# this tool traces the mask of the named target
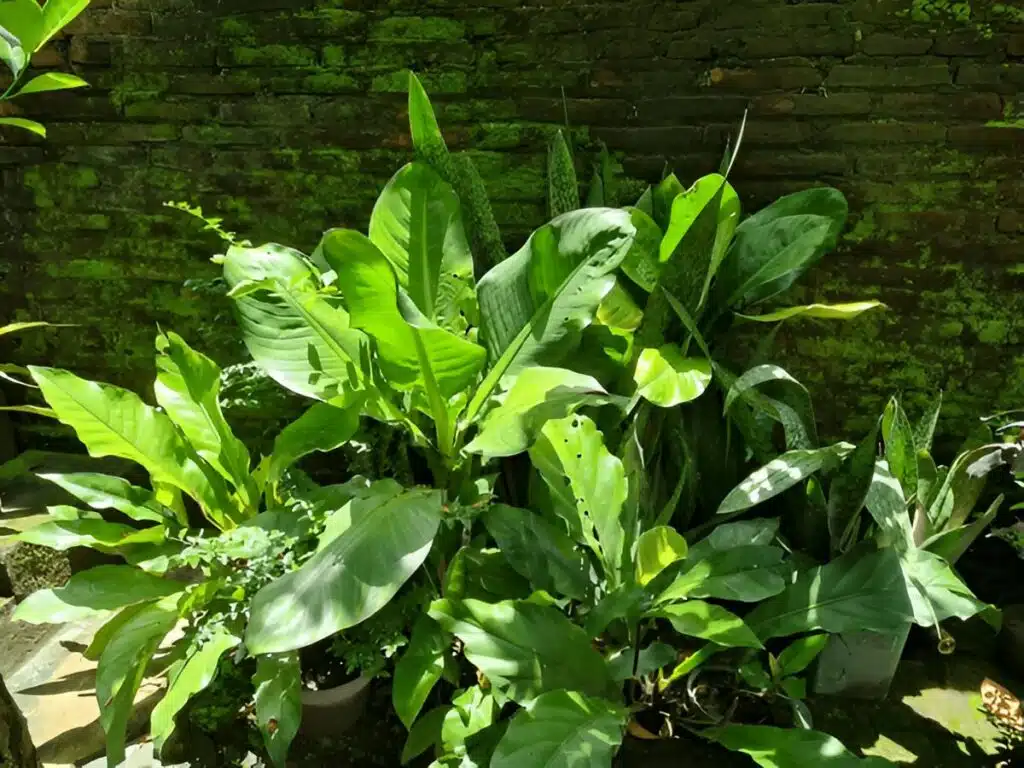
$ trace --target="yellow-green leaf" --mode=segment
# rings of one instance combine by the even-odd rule
[[[849,320],[875,308],[886,308],[882,302],[872,300],[868,301],[834,304],[813,304],[786,308],[765,314],[754,315],[736,314],[739,319],[747,321],[766,323],[780,322],[799,316],[822,319]]]
[[[21,118],[5,117],[0,117],[0,125],[7,125],[27,130],[44,138],[46,137],[46,127],[35,121]]]
[[[661,407],[668,408],[697,399],[705,392],[712,378],[711,362],[701,357],[685,357],[676,345],[665,345],[657,349],[652,348],[644,349],[638,360],[634,374],[634,380],[642,397],[652,403]]]
[[[31,80],[14,95],[21,96],[36,93],[65,90],[87,87],[88,83],[84,80],[74,75],[56,72],[48,72],[37,76]]]
[[[686,557],[688,549],[686,541],[676,530],[668,526],[659,526],[643,533],[638,540],[636,575],[637,581],[644,586],[671,564]]]

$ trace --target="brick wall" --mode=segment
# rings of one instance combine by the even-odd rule
[[[750,122],[734,181],[749,210],[810,183],[833,183],[849,195],[853,216],[844,247],[813,273],[793,300],[879,297],[891,311],[844,326],[800,324],[779,338],[788,366],[814,387],[828,428],[864,426],[892,390],[904,389],[915,407],[936,387],[949,391],[947,414],[957,426],[997,407],[1024,403],[1024,188],[1019,181],[1024,160],[1024,13],[1019,6],[972,0],[972,8],[945,0],[680,0],[94,0],[91,7],[37,64],[72,68],[93,84],[92,89],[25,100],[26,114],[50,125],[46,143],[5,130],[0,135],[2,218],[0,234],[0,305],[15,317],[79,323],[81,327],[27,336],[8,354],[138,386],[149,380],[154,324],[175,328],[225,360],[241,356],[229,318],[208,282],[218,272],[207,260],[217,245],[182,215],[160,208],[165,199],[196,201],[255,241],[270,239],[309,249],[327,226],[365,226],[372,202],[387,177],[408,157],[403,68],[414,66],[435,98],[451,146],[473,149],[511,246],[544,220],[544,148],[552,126],[564,121],[562,90],[583,178],[589,178],[588,151],[601,140],[620,156],[628,178],[622,194],[660,176],[666,161],[686,180],[716,168],[725,138],[749,104]]]

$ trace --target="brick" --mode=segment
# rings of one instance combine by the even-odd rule
[[[917,123],[868,123],[845,123],[829,127],[825,133],[827,139],[834,142],[856,144],[920,143],[941,142],[946,138],[946,130],[944,126],[931,124]]]
[[[880,95],[874,105],[873,114],[884,117],[953,116],[970,119],[983,120],[998,120],[1003,114],[1002,100],[996,93],[961,93],[949,94],[933,93],[929,94],[913,93],[886,93]]]
[[[894,67],[851,65],[838,65],[831,70],[826,82],[829,87],[882,88],[911,88],[949,85],[952,80],[947,66],[916,66]]]
[[[369,39],[377,41],[396,41],[407,40],[430,41],[445,41],[462,39],[465,34],[465,26],[461,21],[440,17],[422,17],[412,16],[408,17],[393,16],[374,23],[369,29]]]
[[[1007,51],[1010,56],[1017,57],[1024,57],[1024,34],[1016,34],[1011,36],[1007,44]]]
[[[851,161],[843,154],[832,152],[795,152],[761,151],[754,149],[740,153],[734,170],[740,177],[767,177],[772,178],[787,177],[817,178],[823,175],[830,176],[839,176],[846,175],[852,167]]]
[[[948,138],[950,145],[984,149],[995,148],[1005,149],[1014,148],[1024,148],[1024,129],[1009,127],[991,127],[974,125],[962,126],[949,127]]]
[[[870,34],[864,38],[861,47],[864,53],[873,56],[914,56],[926,54],[932,48],[934,41],[931,36],[909,37],[887,33]]]
[[[838,32],[823,29],[803,31],[788,35],[782,32],[775,36],[758,35],[741,37],[730,41],[729,45],[719,46],[722,53],[727,55],[744,56],[756,59],[796,55],[803,56],[848,56],[854,54],[856,43],[853,30]]]
[[[1005,69],[999,66],[969,62],[961,65],[957,71],[956,84],[966,86],[999,88],[1004,81]]]
[[[933,53],[942,56],[957,56],[964,57],[987,56],[1002,51],[1006,43],[1005,38],[992,35],[986,36],[978,34],[976,30],[964,30],[937,37]]]
[[[108,36],[145,36],[152,33],[152,14],[148,13],[119,10],[99,10],[93,3],[89,13],[83,13],[64,29],[69,35]]]
[[[748,29],[754,28],[793,29],[808,27],[827,26],[830,22],[830,15],[834,10],[834,6],[828,3],[813,3],[796,5],[750,8],[748,3],[741,5],[720,5],[721,10],[712,22],[714,27],[727,29],[731,28]]]
[[[814,67],[776,67],[760,69],[732,69],[714,68],[708,74],[709,85],[723,90],[752,91],[787,90],[805,88],[817,88],[822,82],[822,75]]]
[[[606,142],[612,149],[626,151],[640,151],[656,147],[661,151],[669,153],[690,148],[702,144],[704,128],[695,126],[679,126],[672,127],[602,128],[593,130],[595,137]]]
[[[803,116],[825,116],[867,114],[872,111],[872,96],[867,93],[835,93],[827,96],[810,94],[775,94],[756,97],[751,105],[753,114],[767,116],[771,115],[782,116],[790,115]]]
[[[218,51],[216,58],[218,66],[266,66],[273,67],[296,66],[314,66],[317,62],[317,52],[312,48],[307,46],[278,44],[258,47],[244,46],[238,46]]]
[[[666,54],[669,59],[699,59],[710,58],[712,54],[712,47],[710,41],[696,38],[685,39],[672,41],[669,45]]]
[[[997,229],[1001,232],[1011,234],[1015,234],[1024,232],[1024,212],[1018,211],[1005,211],[999,214],[997,222]]]

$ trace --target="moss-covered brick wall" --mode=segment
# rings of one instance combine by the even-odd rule
[[[50,126],[48,142],[5,130],[1,135],[0,306],[8,316],[77,323],[79,327],[25,336],[9,354],[22,361],[44,361],[135,386],[149,381],[154,327],[173,327],[227,361],[242,356],[216,290],[208,258],[217,246],[193,221],[160,205],[169,199],[195,201],[253,240],[271,239],[310,249],[327,226],[363,226],[382,183],[408,156],[403,69],[415,67],[435,99],[451,146],[473,150],[511,246],[544,219],[545,140],[568,113],[578,151],[606,142],[632,180],[657,180],[667,162],[687,179],[716,168],[726,138],[748,106],[751,118],[734,180],[749,209],[812,183],[834,183],[850,197],[853,215],[843,249],[817,268],[794,300],[880,297],[892,310],[845,325],[795,325],[778,339],[789,367],[813,386],[829,428],[865,426],[892,390],[905,390],[914,409],[936,388],[946,389],[951,429],[998,407],[1024,404],[1024,96],[1024,14],[1017,3],[967,0],[345,0],[94,0],[90,8],[38,63],[76,70],[93,84],[92,89],[25,100],[27,113]],[[586,151],[576,152],[581,171],[590,176]]]

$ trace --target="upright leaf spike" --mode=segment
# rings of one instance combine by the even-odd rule
[[[571,152],[562,131],[558,129],[549,146],[548,158],[549,216],[553,218],[580,208],[580,197],[577,177]]]

